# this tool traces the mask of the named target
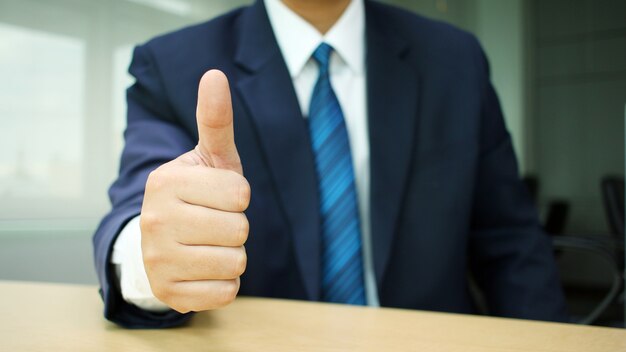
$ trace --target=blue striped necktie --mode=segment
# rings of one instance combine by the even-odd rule
[[[360,228],[356,191],[349,139],[342,111],[337,98],[331,86],[329,71],[330,55],[333,49],[327,44],[321,43],[312,55],[319,67],[319,76],[313,91],[309,112],[309,128],[316,165],[320,206],[322,237],[322,299],[328,302],[345,303],[359,305],[365,304]]]

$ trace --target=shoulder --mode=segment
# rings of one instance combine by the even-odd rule
[[[202,23],[188,26],[178,30],[157,36],[138,47],[162,66],[168,66],[193,65],[193,61],[204,62],[219,62],[233,52],[236,37],[238,33],[238,22],[245,8],[239,8],[232,11]]]
[[[194,122],[195,110],[197,95],[197,89],[200,78],[207,70],[215,68],[219,69],[226,73],[233,72],[233,58],[236,47],[241,18],[246,8],[240,8],[203,23],[190,26],[158,36],[136,47],[129,68],[129,73],[137,79],[135,89],[129,91],[129,97],[132,93],[134,99],[149,99],[142,96],[149,94],[151,98],[146,104],[153,105],[153,110],[164,111],[169,108],[169,116],[185,117],[191,127]]]
[[[410,11],[396,7],[371,1],[366,1],[366,8],[367,20],[375,22],[377,26],[382,27],[390,34],[400,37],[410,43],[417,45],[426,45],[433,49],[450,50],[478,45],[478,43],[474,35],[453,25],[437,20],[428,18]]]
[[[200,40],[203,41],[212,41],[219,40],[225,34],[231,34],[238,20],[245,8],[239,8],[204,22],[192,25],[167,33],[155,37],[145,44],[151,46],[167,47],[171,46],[180,48],[182,44]]]
[[[414,54],[419,57],[419,61],[430,64],[435,63],[452,67],[456,67],[460,65],[466,69],[468,64],[480,69],[484,69],[484,55],[480,43],[474,35],[453,25],[426,17],[400,8],[371,1],[366,1],[367,20],[382,29],[386,35],[395,37],[406,43]]]

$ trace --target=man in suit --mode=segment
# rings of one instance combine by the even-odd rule
[[[238,294],[467,313],[478,311],[470,295],[468,273],[472,274],[486,298],[488,313],[499,316],[562,321],[567,319],[549,241],[541,231],[535,210],[519,178],[513,150],[480,46],[472,36],[447,25],[367,0],[264,0],[209,21],[156,39],[136,48],[130,70],[137,80],[128,91],[128,125],[119,178],[109,190],[113,206],[94,236],[95,259],[107,318],[128,327],[165,327],[181,324],[189,318],[188,312],[219,308],[231,302]]]

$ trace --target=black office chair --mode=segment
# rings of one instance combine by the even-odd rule
[[[624,195],[625,197],[624,176],[607,176],[602,179],[601,188],[604,205],[608,223],[613,239],[613,249],[614,253],[620,273],[626,278],[625,257],[625,202]],[[624,304],[626,297],[626,293],[624,289],[624,281],[622,280],[621,292],[618,296],[621,304]]]
[[[538,203],[539,183],[537,176],[533,175],[527,175],[522,178],[523,183],[526,185],[530,196],[534,203],[536,204]]]
[[[623,290],[623,282],[622,273],[624,272],[623,241],[621,255],[619,250],[616,251],[616,245],[614,240],[605,241],[601,236],[575,236],[565,235],[564,231],[569,211],[569,202],[562,200],[551,200],[548,205],[548,210],[546,219],[543,225],[545,232],[551,236],[556,256],[563,252],[578,252],[591,255],[605,262],[612,278],[612,285],[604,297],[594,308],[590,313],[574,322],[580,324],[589,325],[597,321],[600,316],[617,300]],[[537,205],[540,182],[535,176],[527,176],[522,179],[527,186],[530,194]],[[624,214],[623,192],[624,188],[622,178],[621,189],[621,226],[623,239]],[[619,183],[616,187],[612,181],[610,187],[611,192],[619,192]],[[619,209],[611,212],[615,214],[619,213]],[[609,204],[614,204],[612,199]],[[612,194],[611,199],[616,198]],[[619,204],[619,197],[616,202]]]
[[[551,235],[560,235],[564,234],[566,226],[570,208],[570,202],[563,200],[554,200],[549,202],[547,215],[543,225],[546,232]]]
[[[624,177],[607,176],[603,179],[601,185],[604,204],[608,222],[612,234],[621,242],[624,238],[625,206],[624,194],[625,190],[624,185]]]
[[[553,199],[548,203],[546,216],[543,225],[545,232],[551,235],[559,235],[564,233],[570,209],[570,205],[568,201],[560,199]],[[536,205],[539,206],[539,190],[540,184],[538,178],[533,175],[527,175],[522,179],[528,190],[531,198]]]
[[[552,239],[556,248],[581,251],[594,254],[606,262],[611,271],[612,285],[604,298],[588,316],[582,319],[579,323],[590,324],[597,320],[606,309],[616,302],[624,304],[624,278],[626,273],[624,259],[624,219],[625,215],[624,198],[624,177],[607,176],[602,179],[601,186],[602,196],[609,226],[612,236],[608,238],[604,236],[557,236]]]
[[[601,240],[596,236],[578,236],[558,235],[552,237],[553,247],[557,250],[567,252],[578,252],[592,255],[597,258],[601,259],[606,265],[610,273],[612,280],[611,286],[603,298],[590,313],[574,322],[585,325],[593,324],[611,305],[617,301],[623,291],[623,270],[620,271],[619,259],[615,255],[615,251],[613,245],[609,242]]]
[[[603,260],[611,271],[612,283],[607,293],[602,300],[591,313],[578,322],[584,324],[590,324],[597,320],[606,309],[616,302],[624,303],[624,184],[624,177],[604,177],[601,183],[602,197],[612,237],[600,236],[557,236],[553,238],[554,247],[566,250],[573,250],[592,254]]]

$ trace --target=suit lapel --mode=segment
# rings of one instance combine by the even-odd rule
[[[237,64],[242,70],[236,88],[257,129],[262,149],[271,173],[285,215],[291,228],[297,260],[309,299],[318,301],[320,286],[320,219],[318,205],[317,183],[313,155],[310,146],[308,128],[300,110],[291,79],[275,39],[262,1],[258,1],[242,15],[242,28],[235,59]]]
[[[366,43],[368,118],[369,126],[371,183],[370,187],[372,248],[376,281],[380,289],[391,251],[405,191],[416,131],[416,119],[418,90],[417,73],[402,58],[408,53],[408,47],[400,38],[387,31],[388,26],[383,18],[377,18],[378,13],[371,3],[366,2]]]

